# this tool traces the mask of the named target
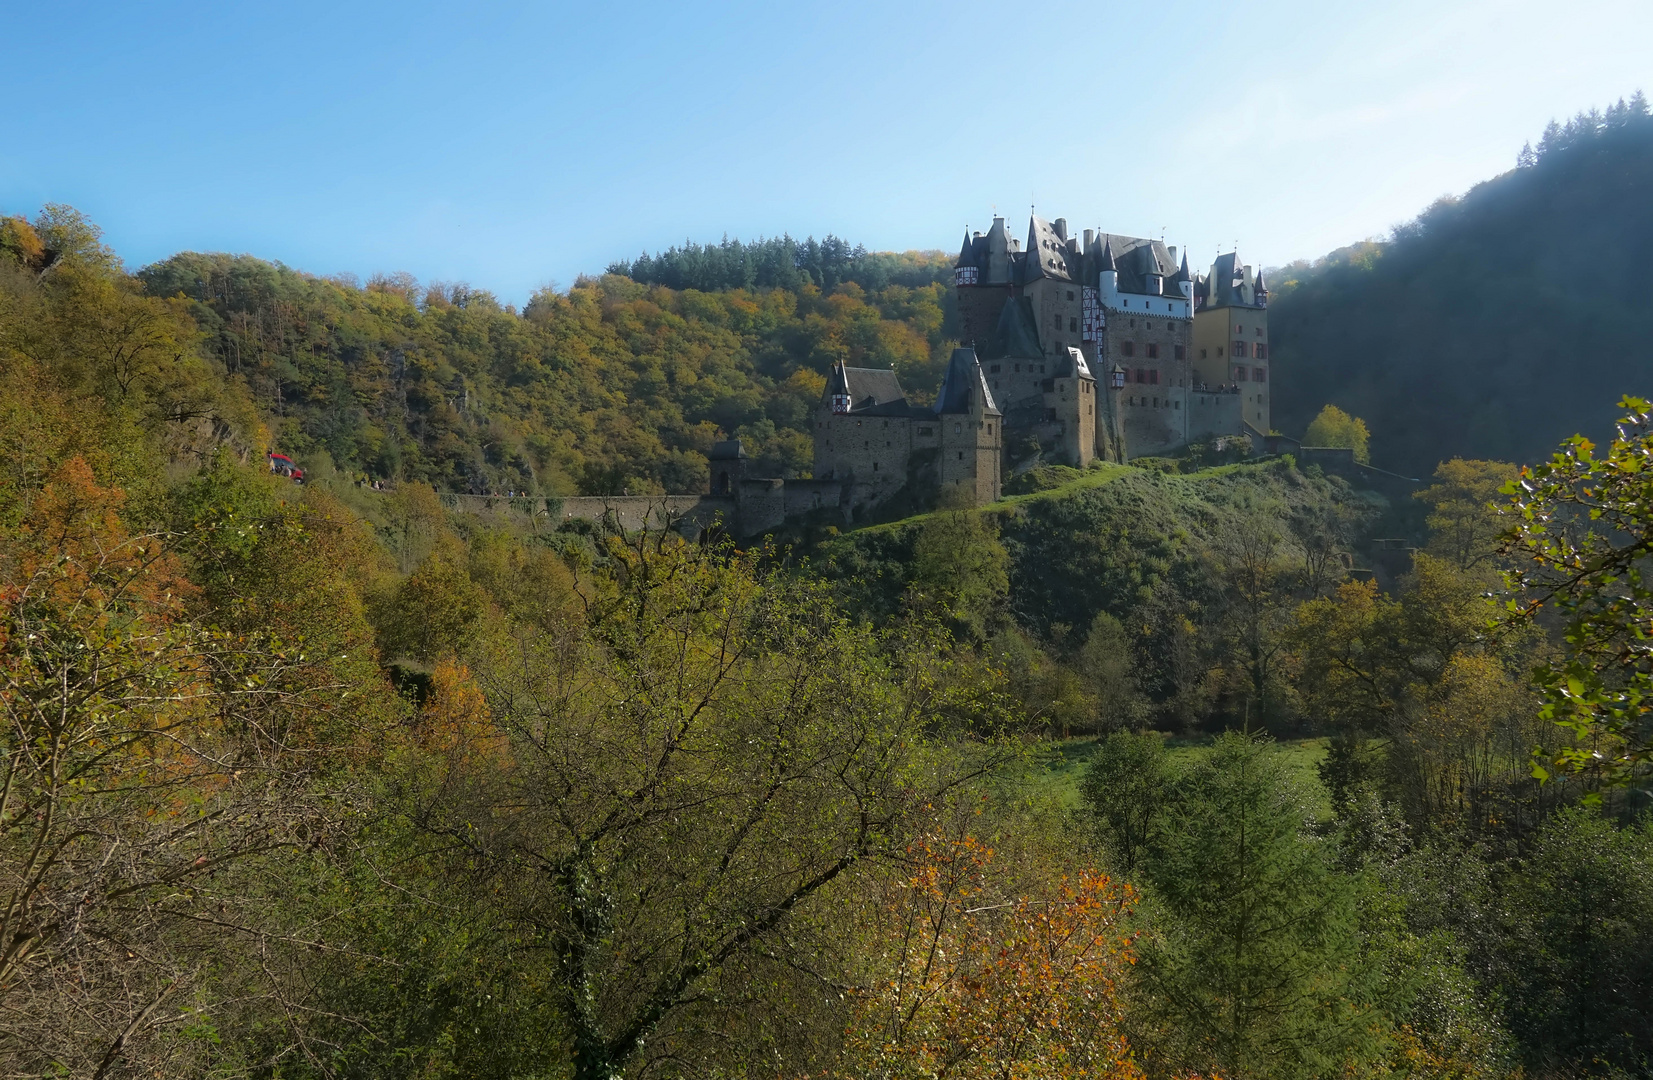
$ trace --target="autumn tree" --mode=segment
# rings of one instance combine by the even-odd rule
[[[227,917],[212,884],[249,857],[301,842],[325,821],[304,796],[307,765],[289,760],[278,713],[317,706],[308,690],[336,699],[340,687],[296,688],[289,679],[301,660],[268,635],[231,639],[188,617],[194,589],[162,536],[129,533],[120,517],[123,494],[97,484],[85,462],[74,458],[38,493],[19,531],[0,544],[5,586],[0,595],[0,938],[0,1052],[10,1071],[108,1076],[113,1069],[188,1070],[190,1046],[161,1036],[201,1011],[212,1012],[223,989],[201,981]]]
[[[1517,467],[1506,463],[1455,458],[1439,465],[1434,473],[1435,483],[1413,496],[1431,507],[1426,521],[1431,533],[1427,551],[1467,571],[1489,565],[1495,557],[1507,523],[1501,511],[1508,498],[1501,492],[1517,475]]]
[[[849,624],[808,588],[757,574],[749,560],[655,534],[606,539],[607,570],[596,577],[578,615],[553,625],[522,624],[475,669],[491,715],[509,749],[502,766],[444,777],[414,814],[425,834],[451,847],[450,870],[510,933],[529,936],[548,960],[540,1003],[569,1036],[575,1077],[605,1079],[650,1061],[708,1053],[702,1027],[715,1012],[719,980],[737,967],[788,949],[787,930],[853,869],[901,854],[913,815],[941,802],[992,762],[967,747],[941,754],[930,740],[947,729],[947,683],[936,679],[939,642],[918,625],[886,638]]]
[[[1306,429],[1302,442],[1304,446],[1319,447],[1339,447],[1352,449],[1356,462],[1369,462],[1369,432],[1364,421],[1352,416],[1336,406],[1327,404]]]
[[[926,836],[908,852],[912,867],[891,882],[874,924],[871,954],[876,977],[856,991],[845,1056],[834,1073],[847,1077],[923,1078],[1082,1077],[1134,1078],[1141,1076],[1122,1031],[1121,979],[1130,962],[1129,937],[1124,925],[1134,899],[1131,889],[1086,870],[1038,895],[1003,895],[992,876],[994,851],[969,835],[958,838]]]

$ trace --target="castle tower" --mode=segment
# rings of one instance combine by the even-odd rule
[[[996,408],[974,348],[962,347],[954,350],[934,407],[940,436],[938,476],[944,499],[951,491],[962,489],[973,506],[994,502],[1000,495],[1003,442],[1002,413]]]
[[[1196,382],[1225,395],[1236,396],[1240,423],[1261,435],[1270,433],[1269,371],[1270,365],[1267,307],[1268,292],[1261,273],[1240,262],[1236,251],[1219,255],[1212,265],[1210,275],[1200,282],[1201,301],[1194,316],[1193,358]]]

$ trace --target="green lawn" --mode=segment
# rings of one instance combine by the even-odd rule
[[[1084,737],[1050,741],[1038,748],[1034,755],[1035,768],[1030,779],[1067,807],[1076,808],[1080,805],[1079,784],[1094,743],[1093,739]],[[1305,788],[1318,794],[1319,817],[1327,819],[1332,815],[1329,795],[1319,783],[1318,767],[1325,757],[1330,743],[1327,737],[1276,740],[1276,745],[1292,773]],[[1191,739],[1161,733],[1172,762],[1179,765],[1191,762],[1195,755],[1212,742],[1212,737],[1206,736]]]

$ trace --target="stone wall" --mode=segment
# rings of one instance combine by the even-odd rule
[[[739,514],[737,500],[731,496],[693,495],[657,495],[653,496],[604,496],[572,497],[561,500],[561,520],[582,519],[600,521],[611,515],[616,524],[629,531],[646,528],[659,529],[664,527],[669,519],[694,528],[705,528],[721,518],[727,527],[735,527]]]
[[[1242,415],[1242,395],[1236,392],[1194,389],[1187,393],[1187,437],[1189,442],[1198,442],[1219,435],[1236,435],[1241,433]]]

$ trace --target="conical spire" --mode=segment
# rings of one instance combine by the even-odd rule
[[[1103,249],[1098,268],[1099,272],[1117,271],[1113,254],[1111,248],[1111,237],[1105,237]]]
[[[1179,268],[1173,276],[1171,280],[1175,283],[1190,281],[1190,277],[1186,252],[1184,252],[1182,258],[1181,264]]]
[[[996,413],[997,411],[974,349],[969,347],[959,347],[953,352],[934,406],[935,414],[969,413],[973,396],[979,395],[984,411]]]
[[[977,266],[972,238],[967,228],[959,257],[955,264],[955,268],[973,267]]]

